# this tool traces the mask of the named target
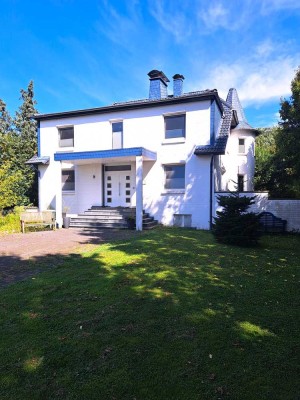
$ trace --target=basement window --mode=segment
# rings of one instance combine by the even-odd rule
[[[190,228],[192,223],[192,218],[191,214],[174,214],[173,219],[173,225],[176,227]]]

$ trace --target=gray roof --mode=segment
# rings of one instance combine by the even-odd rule
[[[113,112],[134,109],[138,109],[165,105],[185,103],[193,102],[201,100],[215,100],[222,114],[223,114],[223,108],[221,100],[216,89],[211,90],[207,89],[202,91],[188,92],[178,96],[170,95],[164,98],[158,99],[149,99],[149,98],[116,103],[113,103],[112,105],[89,109],[77,110],[46,114],[38,114],[33,116],[37,121],[63,118],[76,117],[97,114],[104,114],[109,112]]]
[[[219,134],[214,143],[209,145],[199,146],[196,147],[194,153],[196,155],[216,155],[225,154],[225,150],[232,123],[233,115],[233,111],[226,102],[222,100],[223,107],[224,111],[224,116],[220,130]]]
[[[191,97],[200,96],[207,94],[217,93],[216,89],[211,90],[209,89],[205,89],[207,90],[188,92],[184,93],[179,96],[174,97],[173,95],[168,95],[167,97],[159,99],[151,99],[149,98],[132,100],[121,102],[114,102],[113,104],[114,106],[132,104],[141,104],[155,102],[159,101],[162,102],[169,100],[171,100],[174,98],[178,99],[179,98]]]
[[[248,122],[245,115],[243,108],[241,104],[238,96],[237,91],[235,88],[230,88],[226,100],[226,102],[230,105],[232,109],[236,110],[237,115],[239,123],[238,124],[235,128],[236,130],[241,129],[251,130],[256,131]]]
[[[239,99],[236,88],[230,88],[226,100],[220,99],[224,110],[224,116],[220,130],[219,134],[214,143],[208,145],[195,147],[194,155],[218,155],[225,154],[225,151],[228,137],[229,137],[231,129],[236,130],[242,130],[240,129],[251,131],[254,133],[258,133],[258,131],[251,126],[248,122],[245,115],[244,111]]]
[[[36,155],[35,154],[32,158],[25,162],[25,164],[36,164],[34,165],[42,164],[44,165],[49,164],[50,159],[51,158],[46,156],[42,157],[39,157]]]

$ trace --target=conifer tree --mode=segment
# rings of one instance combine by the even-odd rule
[[[18,157],[16,165],[21,172],[22,170],[24,190],[24,196],[28,198],[31,204],[37,202],[37,175],[35,170],[30,166],[25,164],[33,155],[37,153],[37,145],[36,122],[33,118],[34,114],[37,114],[37,109],[35,108],[36,102],[34,99],[34,90],[33,81],[30,81],[27,90],[22,89],[20,90],[22,103],[19,108],[14,119],[14,126],[19,139],[18,141],[19,149]]]

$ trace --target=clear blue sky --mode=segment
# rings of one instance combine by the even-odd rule
[[[0,96],[7,104],[9,111],[13,114],[19,105],[20,88],[26,88],[30,80],[34,81],[38,112],[44,113],[103,106],[114,102],[147,97],[149,84],[147,74],[152,69],[163,70],[170,80],[175,73],[183,74],[185,91],[217,88],[221,96],[226,97],[229,88],[233,87],[237,89],[250,123],[255,127],[272,125],[277,122],[280,98],[290,96],[290,83],[300,62],[300,0],[294,0],[165,0],[0,0],[0,55]]]

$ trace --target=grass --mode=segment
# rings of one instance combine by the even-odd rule
[[[243,249],[216,244],[209,232],[174,229],[161,229],[140,235],[129,241],[114,242],[100,246],[91,253],[67,256],[62,264],[53,270],[39,274],[35,278],[11,286],[1,292],[0,305],[1,335],[0,340],[0,399],[36,399],[171,400],[217,399],[260,400],[295,400],[299,398],[299,371],[297,355],[299,344],[298,296],[300,248],[300,236],[284,236],[264,237],[259,248]]]

